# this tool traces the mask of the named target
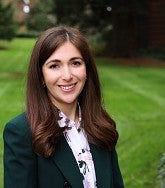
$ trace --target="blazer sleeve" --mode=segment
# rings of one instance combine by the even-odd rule
[[[3,134],[4,142],[4,188],[37,188],[37,163],[36,156],[33,151],[31,141],[30,132],[26,122],[22,121],[23,122],[10,121],[12,122],[7,123],[4,130]]]
[[[115,149],[112,153],[112,166],[113,170],[112,168],[113,172],[113,187],[116,188],[124,188],[124,185],[123,180],[119,166],[117,153]]]

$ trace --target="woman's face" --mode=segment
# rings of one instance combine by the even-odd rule
[[[75,105],[77,102],[78,97],[82,90],[85,84],[86,78],[86,68],[85,63],[80,52],[79,51],[73,44],[69,42],[65,42],[64,44],[55,50],[51,56],[47,59],[42,68],[44,82],[47,88],[48,94],[53,104],[60,108],[67,104],[71,104]]]

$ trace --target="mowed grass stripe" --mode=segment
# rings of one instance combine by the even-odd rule
[[[102,69],[101,74],[103,78],[109,80],[109,84],[112,79],[118,86],[119,87],[125,87],[137,94],[147,98],[148,99],[149,99],[156,104],[157,104],[163,108],[165,108],[165,87],[164,80],[161,76],[161,79],[156,77],[152,74],[147,73],[148,69],[144,68],[145,72],[140,72],[141,69],[141,67],[139,71],[137,68],[128,68],[128,69],[123,67],[123,69],[119,68],[119,69],[115,67],[115,69],[112,65],[112,67]],[[160,70],[156,70],[153,72],[158,72],[158,74]],[[139,72],[141,75],[142,76],[139,76]],[[159,85],[162,84],[162,87]],[[164,87],[164,90],[161,88]],[[150,73],[150,69],[149,67],[149,71]],[[104,71],[104,75],[103,73]],[[105,76],[106,74],[106,78]]]
[[[121,85],[129,89],[135,93],[147,98],[148,99],[152,100],[151,101],[165,109],[165,98],[162,97],[157,95],[150,90],[145,91],[147,90],[145,90],[139,85],[135,83],[132,83],[131,80],[127,80],[121,79],[115,75],[110,74],[109,77],[116,82],[116,83]]]
[[[2,106],[2,99],[1,101],[2,96],[6,94],[7,90],[9,89],[10,83],[3,85],[1,83],[0,85],[0,97],[1,105],[0,106]],[[1,86],[2,85],[2,88]]]
[[[4,50],[0,51],[0,71],[15,71],[20,72],[25,71],[25,69],[28,63],[30,55],[31,50],[35,40],[33,39],[14,39],[10,44],[8,48],[9,48],[8,50]]]

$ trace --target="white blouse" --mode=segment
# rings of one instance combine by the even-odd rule
[[[87,137],[84,130],[80,125],[81,125],[81,110],[79,106],[79,120],[77,124],[73,121],[67,118],[67,117],[63,112],[59,111],[59,118],[58,123],[60,127],[67,127],[64,131],[63,133],[65,138],[73,153],[78,165],[80,172],[83,176],[84,178],[83,182],[84,188],[97,188],[96,183],[96,178],[94,165],[88,142]]]

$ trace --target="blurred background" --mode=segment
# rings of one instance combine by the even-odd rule
[[[97,55],[106,55],[114,57],[131,57],[133,56],[150,54],[164,57],[165,39],[165,0],[126,0],[128,1],[120,0],[83,0],[79,1],[75,0],[49,0],[45,1],[37,0],[1,0],[4,6],[1,5],[1,16],[0,21],[1,23],[0,38],[7,39],[11,39],[15,36],[20,37],[35,37],[42,31],[54,25],[65,24],[78,27],[88,35],[93,47],[93,49]]]
[[[117,146],[117,150],[119,155],[119,160],[126,188],[165,188],[165,92],[165,0],[80,0],[48,0],[44,1],[38,0],[0,0],[0,105],[0,132],[1,136],[0,145],[1,149],[0,154],[0,188],[3,187],[3,129],[7,121],[19,113],[24,111],[26,83],[26,75],[30,54],[33,46],[40,33],[50,27],[60,25],[67,25],[75,27],[81,30],[86,36],[96,61],[103,91],[104,101],[104,106],[114,119],[115,119],[120,136]]]

